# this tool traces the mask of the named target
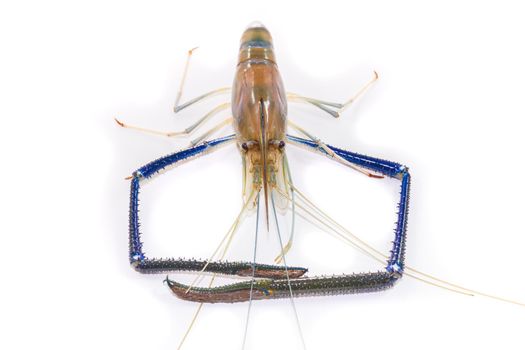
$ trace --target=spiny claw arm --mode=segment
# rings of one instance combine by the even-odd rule
[[[194,269],[200,262],[182,259],[162,259],[148,258],[143,250],[143,245],[141,237],[139,218],[139,193],[141,185],[143,181],[154,177],[180,162],[190,160],[194,158],[211,152],[226,144],[233,142],[235,135],[231,135],[226,137],[216,139],[160,158],[145,165],[134,172],[131,179],[129,222],[129,257],[131,265],[138,271],[144,273],[155,273],[169,271]],[[211,266],[220,271],[225,270],[225,265],[217,264]]]
[[[342,275],[331,277],[300,278],[272,280],[266,279],[253,281],[252,300],[264,300],[286,298],[290,296],[289,287],[293,290],[294,297],[309,296],[322,296],[344,294],[350,294],[381,291],[391,287],[398,278],[396,274],[382,271],[375,273],[367,273],[347,275]],[[171,291],[178,297],[184,300],[205,303],[231,303],[248,301],[250,297],[250,290],[252,286],[252,281],[248,281],[211,288],[202,288],[194,287],[186,293],[188,286],[171,280],[167,277],[166,281]]]
[[[406,167],[397,163],[346,151],[327,145],[329,149],[349,162],[401,181],[401,195],[399,205],[398,220],[396,224],[394,241],[390,256],[386,262],[386,268],[382,271],[349,275],[340,275],[328,277],[295,278],[289,275],[284,279],[266,279],[253,282],[253,288],[252,299],[265,299],[288,298],[292,289],[294,297],[359,293],[379,291],[392,287],[401,277],[404,271],[404,257],[406,241],[406,229],[408,210],[408,198],[410,183],[410,176]],[[214,288],[194,288],[188,292],[184,285],[171,281],[167,282],[173,293],[183,299],[192,301],[216,303],[221,302],[240,302],[249,300],[252,281],[243,282]],[[291,136],[287,138],[310,149],[319,150],[318,145],[312,141]]]
[[[408,212],[410,185],[411,178],[407,167],[398,163],[347,151],[330,145],[326,145],[332,152],[346,161],[362,168],[371,170],[385,176],[400,180],[401,184],[400,198],[398,206],[397,221],[395,228],[395,235],[391,252],[390,257],[387,262],[387,271],[402,275],[404,268],[404,259],[406,244],[406,232]],[[326,154],[318,145],[316,142],[289,135],[287,135],[288,140],[307,149]]]

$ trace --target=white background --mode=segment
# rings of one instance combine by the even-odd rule
[[[337,121],[306,107],[291,107],[289,116],[331,144],[409,165],[413,176],[407,264],[471,288],[525,301],[523,266],[525,190],[523,179],[525,62],[523,9],[515,2],[472,2],[442,1],[430,5],[415,1],[369,2],[236,2],[22,1],[0,4],[0,102],[3,187],[1,205],[2,286],[0,290],[0,346],[4,349],[176,349],[197,305],[175,299],[161,282],[164,276],[143,276],[132,270],[127,263],[128,182],[122,179],[144,163],[184,147],[188,141],[165,139],[118,128],[112,119],[116,116],[131,123],[168,130],[181,130],[214,104],[201,106],[175,117],[171,111],[187,50],[199,45],[189,73],[186,98],[232,83],[239,37],[247,24],[258,18],[272,31],[281,72],[288,90],[340,102],[357,90],[377,69],[381,80]],[[488,299],[457,295],[405,278],[394,289],[378,294],[295,300],[308,349],[427,348],[522,349],[525,308]],[[163,176],[144,192],[143,226],[150,234],[150,253],[207,257],[239,211],[240,167],[238,153],[232,146]],[[340,220],[366,238],[366,230],[386,222],[386,240],[391,233],[397,187],[366,179],[316,156],[306,155],[289,146],[294,177],[303,190]],[[241,347],[247,304],[205,306],[183,349],[236,349]],[[246,349],[300,349],[299,337],[289,300],[254,303]],[[331,258],[336,271],[360,271],[360,263],[352,264],[353,249],[343,245],[324,246],[313,234],[299,234],[289,262],[322,269]],[[252,216],[234,248],[240,251],[241,242],[250,242]],[[377,201],[362,191],[371,182],[380,188]],[[170,217],[170,235],[155,237]]]

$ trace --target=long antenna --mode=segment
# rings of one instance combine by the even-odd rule
[[[282,259],[286,274],[286,277],[289,289],[290,299],[294,313],[302,344],[302,348],[306,350],[306,344],[304,338],[297,311],[294,299],[294,297],[289,274],[288,267],[286,260],[286,256],[285,253],[282,257]],[[273,192],[272,190],[271,194],[271,200],[274,217],[280,245],[281,252],[284,249],[282,237],[279,226],[277,214],[275,207]]]
[[[242,347],[243,350],[245,349],[246,342],[249,322],[253,298],[253,287],[255,280],[255,269],[257,249],[258,236],[259,220],[260,208],[259,204],[260,192],[257,196],[257,204],[256,225],[255,229],[254,248],[253,254],[252,271],[252,278],[250,288],[249,302],[246,319]]]

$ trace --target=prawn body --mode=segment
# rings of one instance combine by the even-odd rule
[[[392,287],[404,274],[422,282],[454,292],[471,296],[478,295],[522,306],[525,304],[463,287],[432,276],[405,265],[405,252],[411,176],[407,167],[399,163],[344,150],[325,143],[300,127],[288,118],[288,102],[305,103],[335,117],[358,98],[377,79],[377,75],[345,103],[336,103],[302,96],[286,91],[277,67],[271,34],[259,22],[248,27],[242,35],[237,67],[232,88],[223,88],[210,91],[183,104],[179,103],[192,49],[188,54],[188,59],[175,105],[175,113],[210,96],[231,92],[231,102],[220,104],[184,131],[166,132],[128,125],[116,120],[120,126],[169,137],[187,136],[219,111],[231,108],[231,116],[191,142],[191,146],[153,161],[137,169],[129,178],[131,183],[129,221],[129,259],[133,268],[142,273],[166,273],[180,271],[196,273],[197,277],[191,285],[186,285],[165,277],[165,281],[173,293],[181,299],[200,303],[187,331],[179,345],[180,349],[204,303],[228,303],[249,301],[243,345],[244,350],[251,300],[290,298],[300,331],[299,320],[294,302],[295,297],[377,292]],[[144,251],[139,220],[139,193],[144,183],[172,167],[210,153],[223,146],[236,143],[243,162],[243,206],[232,226],[211,257],[205,260],[148,257]],[[400,182],[397,218],[390,252],[386,255],[349,231],[328,215],[293,184],[285,149],[290,144],[326,157],[372,178],[390,178]],[[383,269],[372,272],[306,277],[307,268],[288,266],[285,255],[291,247],[296,207],[301,209],[302,218],[315,220],[336,236],[362,253],[382,264]],[[223,260],[243,213],[250,209],[257,209],[254,255],[252,262]],[[274,264],[256,263],[257,239],[260,195],[263,193],[267,230],[271,207],[281,247]],[[282,242],[275,206],[287,210],[291,206],[292,216],[291,233],[287,245]],[[217,287],[212,285],[217,274],[251,279]],[[209,136],[230,124],[235,134],[208,140]],[[197,281],[205,271],[214,275],[207,287],[199,287]],[[306,138],[288,134],[289,127]],[[217,256],[217,252],[222,249],[222,255]],[[304,339],[300,330],[304,349]]]
[[[209,131],[189,148],[158,159],[136,170],[131,177],[130,224],[129,246],[131,264],[138,271],[144,273],[161,273],[177,271],[207,272],[217,274],[251,277],[251,280],[218,287],[212,287],[213,279],[208,287],[188,286],[166,278],[166,282],[173,293],[184,300],[209,303],[250,301],[256,299],[271,299],[298,296],[329,295],[380,291],[390,287],[403,275],[410,178],[407,167],[397,163],[347,151],[326,144],[288,120],[288,99],[309,104],[335,116],[339,114],[334,108],[341,111],[366,89],[370,83],[344,105],[305,97],[286,92],[276,64],[272,38],[268,30],[258,22],[248,27],[242,35],[236,72],[231,92],[231,103],[218,106],[194,125],[183,132],[187,134],[206,120],[209,116],[227,105],[231,105],[232,118],[225,121]],[[207,260],[193,260],[181,258],[148,258],[143,250],[138,215],[140,186],[143,180],[151,178],[182,161],[206,154],[228,143],[236,143],[243,161],[243,188],[244,206],[231,230],[232,235],[243,212],[249,208],[256,208],[259,215],[259,197],[263,192],[267,227],[269,231],[269,214],[272,207],[282,251],[276,261],[284,261],[283,265],[267,265],[254,262],[229,262],[215,256]],[[381,178],[388,177],[400,180],[401,188],[393,245],[389,257],[364,244],[358,243],[358,248],[384,264],[385,270],[374,272],[313,277],[305,277],[306,268],[287,266],[285,258],[291,239],[285,247],[281,239],[275,207],[284,203],[283,208],[287,208],[290,202],[295,206],[295,193],[301,193],[293,186],[284,148],[288,143],[327,157],[371,177]],[[221,127],[231,123],[236,134],[207,141],[203,140]],[[218,89],[196,98],[180,106],[175,107],[176,112],[211,95],[230,90]],[[287,129],[289,125],[307,138],[288,135]],[[137,129],[171,137],[177,133],[165,133],[128,126]],[[117,121],[122,127],[127,125]]]
[[[282,162],[286,135],[287,107],[286,92],[276,64],[271,35],[265,27],[257,23],[249,27],[242,36],[237,69],[232,89],[232,106],[233,124],[239,148],[243,153],[243,192],[245,201],[252,185],[256,189],[262,185],[264,189],[267,227],[268,227],[268,189],[277,185],[277,175],[283,168]],[[246,182],[247,175],[252,180]]]

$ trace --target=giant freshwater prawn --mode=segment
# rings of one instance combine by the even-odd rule
[[[160,158],[136,170],[131,177],[131,191],[129,233],[129,257],[132,266],[141,273],[167,273],[177,271],[196,272],[196,277],[190,285],[182,284],[167,277],[165,281],[173,293],[181,299],[202,303],[217,303],[250,302],[254,300],[289,298],[293,301],[295,297],[375,292],[391,288],[404,274],[435,286],[468,295],[480,295],[524,306],[520,303],[459,286],[414,269],[405,264],[405,255],[410,183],[411,178],[407,167],[398,163],[351,152],[326,144],[311,133],[288,119],[287,102],[307,104],[336,117],[366,91],[377,78],[377,74],[354,96],[344,103],[330,102],[286,92],[277,66],[271,34],[262,24],[255,22],[248,27],[242,35],[236,72],[232,88],[216,89],[182,104],[180,100],[192,50],[189,54],[175,107],[175,113],[214,95],[231,93],[231,102],[220,104],[183,132],[165,132],[129,125],[117,120],[119,126],[171,137],[188,136],[221,110],[231,109],[231,117],[212,127],[194,140],[189,148]],[[242,159],[243,185],[243,205],[238,217],[211,257],[205,260],[192,260],[180,258],[149,258],[143,252],[138,213],[139,190],[143,181],[151,178],[182,161],[187,161],[231,143],[236,144]],[[400,195],[391,251],[386,255],[346,229],[327,214],[294,185],[285,150],[289,144],[320,154],[374,179],[391,178],[400,181]],[[307,277],[307,268],[287,265],[286,256],[293,244],[296,211],[309,217],[361,252],[384,265],[384,269],[373,272],[344,274],[332,276]],[[244,213],[254,209],[257,213],[256,238],[259,227],[259,215],[265,226],[270,231],[270,215],[278,222],[276,207],[292,210],[292,226],[289,240],[284,243],[278,224],[276,228],[281,249],[273,265],[256,263],[256,249],[252,262],[223,261],[226,251]],[[197,287],[204,272],[244,277],[246,281],[215,287],[213,278],[207,287]],[[235,133],[229,136],[213,139],[209,136],[229,125],[233,126]],[[292,129],[303,137],[288,135],[288,129]]]

